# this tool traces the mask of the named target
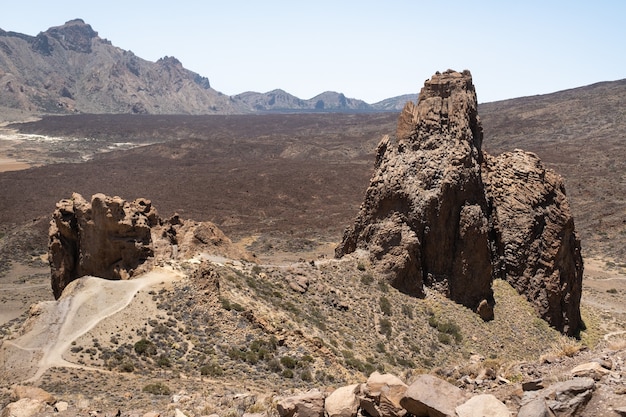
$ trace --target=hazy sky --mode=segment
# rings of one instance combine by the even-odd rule
[[[243,1],[231,0],[212,1],[168,0],[49,1],[5,0],[0,8],[0,29],[33,35],[74,18],[81,18],[114,45],[152,61],[164,56],[175,56],[189,69],[209,78],[212,87],[228,95],[249,91],[265,92],[279,87],[305,100],[330,89],[372,103],[392,96],[418,92],[424,81],[436,71],[469,69],[473,75],[480,102],[547,93],[597,82],[626,78],[626,0],[457,1],[341,0],[282,1],[274,0]]]

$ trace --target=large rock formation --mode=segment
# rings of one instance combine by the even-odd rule
[[[71,199],[64,199],[59,202],[53,214],[49,231],[49,261],[51,268],[51,283],[55,298],[59,298],[64,288],[75,279],[87,275],[116,280],[130,278],[136,273],[148,269],[153,263],[145,261],[153,261],[191,257],[199,253],[219,254],[239,259],[247,259],[248,255],[234,246],[230,240],[211,222],[183,221],[176,215],[166,220],[161,219],[150,201],[142,198],[129,202],[119,197],[111,197],[96,193],[88,203],[80,194],[74,193]]]
[[[435,75],[422,89],[417,106],[409,102],[400,115],[395,142],[387,136],[378,146],[375,172],[355,224],[347,230],[336,253],[339,257],[360,247],[369,249],[372,259],[378,270],[392,285],[400,290],[416,296],[424,296],[424,286],[435,288],[454,300],[476,310],[483,300],[493,306],[491,257],[489,243],[489,211],[481,175],[481,152],[482,130],[477,118],[477,100],[469,73],[449,72]]]
[[[559,330],[572,335],[581,325],[579,309],[582,274],[580,248],[560,177],[544,168],[532,154],[517,153],[494,158],[483,154],[481,149],[483,134],[477,111],[476,95],[469,70],[460,73],[449,70],[426,81],[416,105],[408,102],[400,116],[395,138],[385,137],[378,146],[375,170],[355,224],[347,229],[335,255],[340,257],[357,249],[367,249],[377,272],[399,290],[417,296],[424,296],[424,287],[434,288],[454,300],[477,311],[485,319],[492,319],[494,302],[491,281],[497,276],[508,280],[535,305],[540,315]]]

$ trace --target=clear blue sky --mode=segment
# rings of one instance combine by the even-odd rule
[[[277,0],[163,1],[157,0],[51,1],[7,0],[0,9],[0,29],[33,35],[74,18],[81,18],[114,45],[152,61],[164,56],[175,56],[189,69],[209,78],[213,88],[229,95],[250,91],[265,92],[279,87],[305,100],[327,90],[342,92],[349,97],[359,98],[371,103],[396,95],[418,92],[425,80],[438,70],[471,69],[480,102],[552,92],[598,82],[626,78],[626,1],[622,0],[469,1],[349,0],[281,1]]]

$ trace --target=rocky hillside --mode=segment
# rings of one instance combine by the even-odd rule
[[[38,34],[34,37],[12,32],[0,31],[0,82],[3,88],[0,105],[36,112],[57,113],[77,112],[99,113],[230,113],[242,110],[227,97],[212,89],[208,79],[185,69],[179,61],[172,57],[165,57],[154,63],[141,59],[132,53],[113,46],[108,40],[99,37],[98,33],[80,19],[76,19]]]
[[[263,93],[243,93],[231,98],[211,88],[207,78],[184,68],[176,58],[167,56],[153,63],[112,45],[82,20],[76,19],[57,27],[53,27],[34,36],[0,30],[0,83],[3,93],[0,97],[0,106],[37,113],[75,113],[224,114],[277,111],[282,112],[334,112],[390,111],[395,109],[403,98],[392,99],[372,105],[356,99],[346,98],[342,93],[326,92],[308,100],[302,100],[280,90]]]
[[[233,98],[241,101],[255,111],[262,112],[270,112],[274,111],[285,112],[369,112],[385,110],[386,111],[390,110],[379,108],[376,104],[372,105],[360,100],[345,97],[343,94],[329,91],[320,94],[308,100],[302,100],[282,90],[278,89],[265,93],[246,92],[235,96]]]

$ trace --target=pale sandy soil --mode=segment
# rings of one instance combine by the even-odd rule
[[[582,304],[589,306],[597,310],[600,314],[602,318],[602,326],[607,334],[618,335],[626,333],[626,269],[616,265],[610,260],[598,258],[589,258],[585,260],[585,269],[583,283],[583,289]]]
[[[10,272],[0,277],[0,325],[4,324],[28,311],[29,306],[35,303],[53,299],[51,290],[50,277],[50,268],[46,265],[36,266],[30,266],[17,263],[13,263]]]
[[[30,164],[13,159],[4,157],[0,157],[0,172],[14,171],[19,170],[30,168],[31,166]]]
[[[179,279],[182,275],[169,268],[158,268],[129,281],[113,281],[92,277],[85,277],[71,283],[59,300],[44,302],[31,307],[31,317],[25,326],[26,331],[14,339],[5,340],[1,348],[3,352],[0,373],[6,377],[18,380],[28,380],[35,381],[51,367],[57,366],[68,367],[83,367],[64,360],[64,353],[68,351],[74,341],[107,318],[125,309],[140,290],[161,285]]]

